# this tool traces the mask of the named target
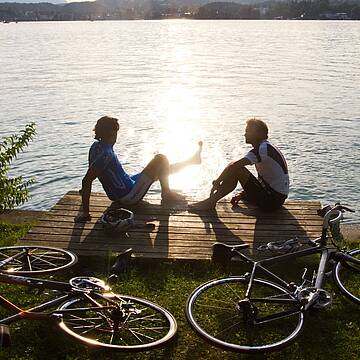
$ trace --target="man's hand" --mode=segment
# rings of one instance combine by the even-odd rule
[[[239,201],[243,198],[242,197],[240,194],[236,194],[238,195],[233,196],[231,200],[231,205],[234,206],[238,206]]]
[[[91,216],[88,212],[87,214],[85,213],[80,213],[79,215],[74,218],[74,222],[77,223],[84,223],[88,221],[91,221]]]
[[[241,191],[241,192],[232,197],[231,202],[231,203],[233,207],[238,206],[239,201],[243,201],[244,202],[248,201],[247,195],[246,195],[245,191]]]

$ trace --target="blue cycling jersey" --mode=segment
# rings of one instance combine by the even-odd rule
[[[107,144],[100,141],[96,141],[92,145],[89,151],[89,166],[94,167],[100,174],[98,177],[109,199],[115,201],[121,198],[129,193],[133,187],[140,174],[138,174],[131,176],[126,173],[113,149],[113,145]]]

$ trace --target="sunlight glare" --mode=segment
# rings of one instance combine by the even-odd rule
[[[193,155],[198,148],[198,143],[202,138],[202,132],[198,120],[200,116],[199,105],[196,97],[192,90],[192,87],[177,83],[170,86],[167,93],[162,94],[159,104],[159,111],[163,116],[163,130],[161,134],[161,142],[164,147],[164,153],[168,156],[170,163],[182,161],[187,159]],[[198,180],[200,177],[201,166],[191,166],[175,174],[170,177],[171,186],[176,189],[186,192],[198,186]]]

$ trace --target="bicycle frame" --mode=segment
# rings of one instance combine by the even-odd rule
[[[249,279],[249,283],[246,294],[247,299],[251,297],[251,291],[255,276],[258,269],[262,270],[265,273],[278,284],[290,290],[293,290],[293,284],[287,282],[263,266],[265,264],[271,264],[296,258],[301,257],[307,256],[319,253],[321,254],[321,256],[315,281],[314,288],[320,289],[322,284],[325,273],[325,268],[328,261],[332,254],[337,252],[337,250],[330,248],[326,246],[319,245],[319,246],[312,248],[301,250],[293,253],[275,256],[275,257],[264,259],[259,261],[255,261],[250,258],[244,254],[237,250],[236,249],[236,254],[241,258],[247,263],[252,265],[252,270]]]
[[[47,320],[56,315],[67,312],[75,312],[79,310],[75,309],[65,309],[59,310],[57,309],[47,313],[42,312],[49,309],[50,309],[76,297],[83,296],[88,298],[97,308],[101,307],[103,309],[111,309],[115,306],[101,306],[91,297],[85,292],[75,289],[68,283],[27,277],[23,276],[2,274],[0,272],[0,282],[4,283],[28,286],[40,289],[48,289],[61,291],[66,293],[30,309],[25,310],[20,308],[16,305],[8,300],[0,294],[0,304],[9,310],[17,313],[15,314],[1,320],[0,319],[0,324],[8,325],[22,319],[43,320]],[[97,297],[102,297],[104,296],[96,292],[91,293]]]
[[[230,264],[233,257],[246,263],[247,272],[243,275],[233,270],[228,276],[208,281],[197,287],[188,298],[186,305],[186,319],[198,335],[213,345],[228,351],[251,353],[266,353],[279,350],[293,342],[303,330],[307,312],[313,309],[323,309],[331,303],[333,295],[322,286],[328,271],[328,265],[333,264],[332,273],[336,284],[345,296],[355,303],[360,305],[360,298],[356,291],[352,291],[351,283],[355,276],[359,274],[360,248],[345,252],[328,235],[328,229],[340,222],[343,212],[351,210],[337,203],[332,209],[328,205],[319,215],[325,214],[323,222],[321,237],[314,240],[306,239],[300,242],[297,238],[283,241],[273,241],[258,247],[258,250],[274,251],[271,258],[253,259],[250,254],[245,253],[244,249],[249,248],[250,244],[239,244],[235,245],[217,242],[213,246],[213,260],[221,265]],[[306,268],[299,281],[293,282],[294,277],[287,274],[282,275],[282,271],[273,266],[282,262],[292,264],[294,258],[310,257],[312,270],[309,275]],[[302,243],[310,246],[298,249]],[[316,255],[316,262],[311,258]]]
[[[8,325],[18,320],[27,318],[28,319],[40,320],[49,319],[52,313],[47,314],[42,312],[43,311],[59,305],[74,296],[74,294],[68,293],[68,294],[60,296],[30,309],[25,310],[20,308],[16,305],[0,295],[0,304],[9,310],[17,313],[10,316],[1,320],[0,319],[0,324],[4,324]],[[58,290],[66,292],[69,292],[73,289],[69,283],[46,280],[15,275],[4,274],[0,273],[0,282],[3,283],[29,286],[40,289],[45,289]]]
[[[287,254],[275,256],[275,257],[264,259],[259,261],[255,261],[245,255],[238,250],[234,249],[233,251],[248,264],[252,264],[252,270],[250,275],[248,289],[247,287],[246,297],[249,298],[251,294],[251,291],[257,269],[260,269],[276,282],[287,289],[291,290],[295,290],[294,285],[288,283],[278,276],[263,266],[265,264],[270,264],[288,260],[295,258],[312,255],[317,253],[321,253],[321,256],[315,281],[314,286],[316,289],[320,289],[324,278],[326,265],[331,255],[339,251],[329,247],[327,245],[328,236],[327,235],[328,229],[331,223],[338,223],[342,218],[342,212],[336,208],[334,208],[327,212],[324,217],[321,237],[315,240],[308,242],[313,245],[313,247]],[[335,212],[337,218],[331,219]]]
[[[0,266],[0,283],[13,284],[38,289],[48,289],[51,293],[47,293],[31,308],[23,309],[0,294],[0,305],[12,312],[0,321],[0,348],[10,346],[10,324],[22,319],[51,321],[76,341],[90,347],[120,351],[145,351],[163,346],[172,340],[176,334],[177,326],[175,318],[165,309],[150,301],[132,296],[114,293],[108,284],[114,283],[117,277],[124,269],[130,259],[132,252],[131,248],[118,255],[115,263],[112,267],[112,274],[108,277],[107,282],[92,276],[74,276],[68,282],[54,281],[31,276],[58,271],[73,265],[76,261],[76,255],[67,250],[48,247],[24,246],[2,247]]]

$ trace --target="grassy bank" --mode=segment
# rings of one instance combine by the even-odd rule
[[[189,294],[200,284],[210,279],[228,275],[227,271],[219,269],[209,262],[185,262],[181,261],[167,262],[136,260],[122,280],[113,288],[116,292],[129,294],[151,300],[170,310],[177,320],[179,329],[177,340],[171,347],[146,353],[133,354],[113,353],[91,350],[75,343],[60,332],[55,325],[44,322],[24,321],[10,325],[13,347],[0,351],[0,359],[167,359],[244,359],[248,356],[224,352],[208,345],[193,333],[185,320],[184,305]],[[357,359],[360,352],[359,338],[360,334],[359,308],[342,297],[332,282],[328,281],[325,288],[333,294],[333,303],[326,309],[313,314],[307,319],[305,331],[298,341],[281,352],[270,354],[267,359]],[[0,292],[10,299],[22,306],[28,306],[35,303],[40,298],[46,298],[48,294],[39,294],[33,291],[6,285],[0,285]],[[86,269],[94,271],[96,276],[105,278],[112,261],[95,259],[80,259],[80,264],[64,276],[68,278]],[[0,246],[9,245],[25,234],[31,225],[14,225],[0,224]],[[285,269],[289,276],[300,274],[304,266],[312,265],[300,260]],[[232,273],[242,274],[246,269],[240,264],[233,264]],[[3,309],[0,314],[6,314]],[[260,356],[251,358],[264,358]]]

